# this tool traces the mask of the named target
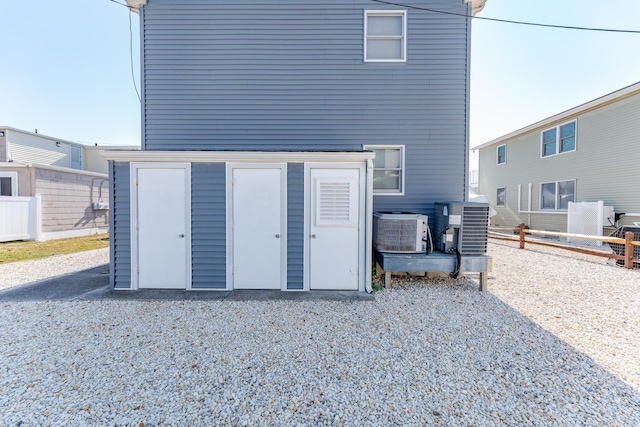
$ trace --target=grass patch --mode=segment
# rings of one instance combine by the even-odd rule
[[[67,254],[96,249],[108,247],[109,245],[108,235],[107,233],[78,237],[52,240],[41,242],[10,242],[0,243],[0,264],[43,258],[55,255]]]

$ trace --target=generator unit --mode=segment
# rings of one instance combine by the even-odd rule
[[[435,202],[435,209],[433,233],[434,247],[441,252],[448,253],[457,251],[462,255],[477,255],[486,253],[487,247],[489,216],[489,204],[472,202]]]
[[[373,240],[374,248],[380,252],[401,253],[425,253],[427,248],[428,216],[419,214],[402,212],[375,212],[373,220]]]

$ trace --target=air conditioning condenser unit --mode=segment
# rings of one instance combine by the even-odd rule
[[[428,216],[424,215],[412,213],[384,212],[374,212],[373,231],[373,241],[375,249],[380,252],[401,253],[426,253],[427,245]]]

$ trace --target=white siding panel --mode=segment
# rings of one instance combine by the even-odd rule
[[[522,185],[521,209],[527,210],[528,184],[532,183],[532,210],[540,210],[540,183],[576,179],[576,202],[592,202],[602,200],[606,206],[613,206],[616,212],[640,212],[640,123],[640,93],[632,96],[562,121],[557,124],[577,119],[577,140],[576,151],[543,158],[540,157],[540,129],[507,140],[507,164],[496,166],[495,145],[480,149],[479,191],[487,196],[499,214],[492,219],[492,223],[511,226],[523,222],[536,229],[552,229],[566,231],[566,215],[531,214],[517,214],[517,192],[518,184]],[[496,188],[505,186],[507,193],[507,207],[495,207]]]
[[[15,162],[34,164],[50,165],[64,167],[70,167],[69,143],[60,142],[60,147],[56,147],[56,141],[51,139],[29,134],[7,130],[7,157],[12,159]]]

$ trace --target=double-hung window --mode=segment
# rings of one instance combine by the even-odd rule
[[[365,11],[364,22],[364,62],[406,62],[407,39],[406,36],[406,11],[369,10]]]
[[[502,145],[497,147],[497,163],[498,165],[507,163],[506,162],[506,145]]]
[[[376,155],[374,161],[373,189],[375,194],[400,195],[404,194],[404,146],[400,145],[398,146],[372,145],[370,146],[364,146],[364,149],[374,151]]]
[[[568,202],[575,202],[575,183],[574,179],[569,181],[560,181],[541,184],[541,191],[540,208],[543,210],[568,210]]]
[[[558,154],[577,150],[576,149],[576,127],[577,122],[575,120],[546,130],[542,132],[542,157],[552,156]]]
[[[505,207],[506,205],[506,188],[504,187],[498,187],[496,193],[496,206],[501,207]]]
[[[18,196],[18,191],[17,172],[0,172],[0,196]]]

